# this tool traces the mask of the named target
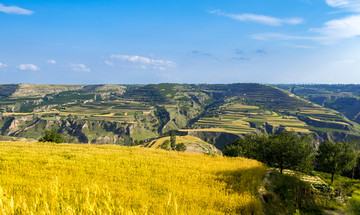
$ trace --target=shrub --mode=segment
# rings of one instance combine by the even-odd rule
[[[61,143],[63,142],[63,138],[62,137],[58,132],[58,131],[54,129],[52,130],[45,130],[45,135],[38,140],[40,142],[50,142]]]

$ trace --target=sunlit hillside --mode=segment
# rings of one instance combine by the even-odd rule
[[[187,135],[185,136],[176,136],[176,144],[181,144],[181,143],[185,144],[186,148],[186,152],[200,153],[204,154],[217,155],[222,155],[222,152],[219,150],[214,146],[204,141],[203,141],[199,138]],[[168,140],[170,145],[170,136],[166,137],[164,137],[157,139],[156,139],[146,144],[145,147],[154,148],[159,149],[157,148],[161,148],[163,143]]]
[[[142,148],[111,146],[80,145],[41,143],[6,142],[0,142],[0,211],[5,214],[35,213],[76,214],[192,214],[262,214],[261,204],[256,193],[265,171],[263,164],[253,160],[194,154]]]

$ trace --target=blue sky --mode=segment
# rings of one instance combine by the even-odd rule
[[[30,0],[0,1],[0,83],[40,83],[63,84],[139,84],[169,82],[184,83],[223,83],[246,82],[273,83],[360,83],[360,0],[254,0],[250,1],[228,0],[126,0],[116,1],[109,0],[97,1],[93,0],[53,1]]]

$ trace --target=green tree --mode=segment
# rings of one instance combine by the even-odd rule
[[[38,140],[40,142],[49,142],[62,143],[63,141],[63,139],[61,135],[57,133],[59,132],[58,131],[54,129],[50,130],[45,130],[45,135]]]
[[[171,145],[171,149],[174,150],[175,150],[176,144],[176,135],[174,131],[173,132],[172,130],[170,139]]]
[[[312,170],[315,156],[315,152],[312,145],[312,140],[310,136],[305,136],[301,137],[293,132],[282,132],[278,135],[269,135],[269,147],[267,150],[267,156],[265,162],[271,166],[279,169],[282,174],[284,169],[290,169],[305,172]]]
[[[272,167],[279,168],[281,173],[286,169],[298,170],[299,171],[306,172],[312,169],[315,155],[312,145],[312,138],[309,136],[299,137],[295,132],[281,132],[280,134],[267,136],[265,135],[248,135],[243,139],[239,139],[227,146],[223,153],[228,156],[240,156],[255,159],[267,164]]]
[[[161,145],[160,148],[167,150],[170,150],[171,148],[170,144],[170,140],[166,139]]]
[[[355,167],[357,157],[354,149],[347,143],[340,142],[336,143],[331,141],[326,141],[319,146],[317,160],[321,168],[325,171],[331,173],[331,183],[333,183],[335,173],[336,174],[340,174],[344,171],[350,170]]]
[[[175,150],[178,151],[183,151],[181,152],[186,151],[187,148],[185,144],[184,143],[180,143],[176,145]]]

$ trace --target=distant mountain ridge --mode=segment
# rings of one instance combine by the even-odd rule
[[[43,135],[45,129],[57,129],[63,136],[66,142],[77,143],[104,144],[108,143],[126,145],[132,145],[140,140],[147,141],[166,135],[171,131],[175,130],[184,135],[190,134],[213,144],[220,149],[239,136],[249,133],[277,133],[284,130],[297,132],[301,134],[312,133],[319,143],[325,140],[343,141],[348,140],[360,139],[360,127],[354,115],[360,112],[349,110],[348,103],[357,102],[357,97],[350,98],[328,90],[327,98],[339,98],[334,102],[321,104],[318,97],[324,96],[319,88],[301,88],[309,91],[299,91],[299,87],[287,85],[279,85],[273,86],[253,83],[225,84],[164,84],[134,85],[38,85],[24,84],[0,85],[0,131],[2,136],[37,139]],[[353,87],[352,94],[360,93],[360,88]],[[345,100],[343,105],[341,99]]]

